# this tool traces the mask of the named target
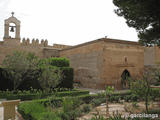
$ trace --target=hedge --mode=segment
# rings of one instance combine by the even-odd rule
[[[74,96],[85,95],[89,94],[89,91],[86,91],[79,90],[75,91],[66,91],[62,92],[48,93],[42,93],[44,92],[37,93],[39,92],[35,93],[29,93],[31,92],[27,93],[19,93],[15,94],[11,92],[0,92],[0,99],[14,100],[15,99],[21,99],[22,101],[27,100],[31,100],[45,98],[49,96],[63,97],[68,96]]]
[[[6,69],[2,68],[0,68],[0,90],[6,90],[7,89],[12,90],[13,88],[13,83],[8,76],[10,76]]]
[[[59,69],[63,71],[62,72],[63,77],[60,83],[57,87],[62,88],[71,88],[72,90],[73,86],[73,75],[74,77],[73,72],[73,68],[69,67],[62,67]]]
[[[69,60],[67,58],[63,58],[53,57],[52,58],[48,58],[49,64],[53,66],[62,67],[69,67]]]
[[[51,120],[54,118],[54,120],[61,120],[55,112],[51,112],[44,106],[60,107],[61,107],[64,99],[64,96],[63,98],[61,97],[54,97],[52,98],[44,99],[34,100],[30,102],[26,102],[20,103],[18,106],[18,108],[19,114],[20,112],[23,117],[23,118],[29,120],[29,119],[36,120],[40,120],[46,118],[44,119],[50,120],[50,118],[52,118]],[[99,98],[103,96],[100,96],[96,94],[97,95],[84,95],[78,96],[75,98],[76,97],[71,97],[69,98],[73,99],[71,98],[76,99],[79,101],[83,101],[85,103],[90,103],[94,100],[98,99]]]
[[[89,91],[71,91],[73,92],[69,91],[64,91],[66,92],[59,92],[55,93],[55,96],[58,97],[71,96],[78,96],[82,95],[89,94]]]
[[[48,58],[46,59],[41,59],[39,63],[39,66],[47,64],[47,61],[51,66],[55,66],[62,71],[62,76],[63,74],[60,84],[56,87],[65,88],[73,88],[73,68],[69,67],[69,60],[66,58]],[[22,76],[24,77],[22,82],[20,84],[17,89],[22,90],[29,90],[31,87],[35,89],[42,89],[39,83],[38,79],[40,72],[40,68],[35,70],[33,70],[35,71],[30,73],[34,73],[28,76]],[[5,90],[10,89],[8,90],[13,90],[13,82],[10,77],[9,73],[4,68],[0,68],[0,90]]]
[[[56,107],[61,107],[63,99],[67,97],[49,97],[51,98],[42,99],[34,100],[33,101],[44,105],[45,106],[49,106],[47,105],[51,106]],[[100,96],[96,94],[92,95],[86,94],[78,96],[75,97],[73,96],[67,96],[68,99],[68,97],[79,100],[79,101],[83,101],[82,102],[87,104],[92,102],[94,99],[103,98],[104,98],[104,96]]]
[[[54,120],[59,120],[61,119],[56,119],[56,118],[55,114],[44,107],[44,105],[34,102],[24,102],[26,103],[22,103],[18,106],[18,110],[25,120],[46,120],[44,119],[49,120],[53,120],[54,117]]]

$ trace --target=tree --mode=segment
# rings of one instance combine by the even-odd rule
[[[43,89],[47,91],[49,91],[49,90],[54,88],[59,84],[62,77],[62,75],[60,69],[56,67],[52,66],[48,64],[44,64],[46,65],[40,67],[40,75],[38,79],[39,82],[42,88]]]
[[[138,95],[140,99],[141,98],[144,99],[145,103],[146,111],[148,114],[148,109],[149,99],[151,95],[151,81],[155,78],[154,73],[151,68],[148,68],[147,70],[146,68],[143,74],[143,77],[140,79],[135,80],[133,81],[132,79],[131,84],[131,89],[132,93]]]
[[[2,64],[5,69],[7,69],[7,70],[10,75],[10,79],[13,80],[13,86],[14,90],[16,90],[20,84],[28,75],[32,75],[36,68],[38,60],[38,56],[37,58],[33,53],[20,52],[17,51],[13,52],[13,55],[10,55],[6,56]]]
[[[114,90],[114,88],[110,86],[107,86],[106,89],[106,115],[108,118],[109,114],[109,108],[108,104],[109,102],[108,101],[109,97],[113,94]]]
[[[115,13],[119,16],[125,17],[127,25],[136,29],[138,33],[139,41],[141,44],[146,46],[155,44],[160,46],[160,11],[159,7],[160,5],[160,1],[158,0],[113,0],[114,5],[118,7],[119,8],[115,9]]]

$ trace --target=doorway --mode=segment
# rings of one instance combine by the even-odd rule
[[[129,78],[131,77],[129,71],[125,69],[122,74],[121,77],[121,81],[122,89],[128,89],[129,87]]]

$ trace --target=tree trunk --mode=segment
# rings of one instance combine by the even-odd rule
[[[108,97],[110,96],[106,96],[106,116],[109,117],[109,112],[108,101]]]
[[[145,103],[147,115],[148,113],[148,94],[145,99]]]

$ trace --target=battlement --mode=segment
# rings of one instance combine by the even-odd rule
[[[71,47],[72,46],[67,45],[57,44],[53,44],[53,46],[54,48],[63,49]]]
[[[38,39],[34,39],[34,37],[31,41],[29,38],[23,38],[21,44],[21,45],[26,46],[35,46],[48,47],[48,40],[43,40],[45,39],[40,40]],[[39,41],[40,41],[40,42],[39,43]]]

